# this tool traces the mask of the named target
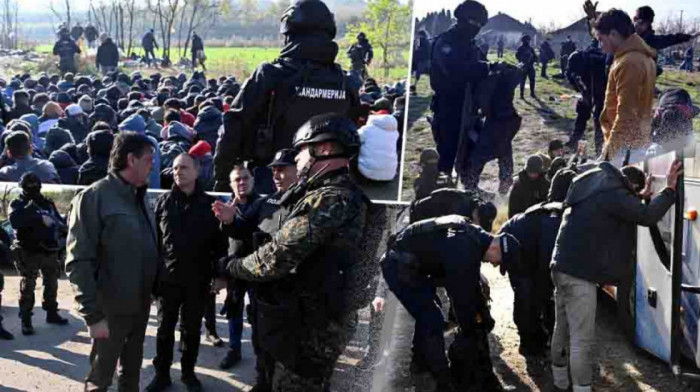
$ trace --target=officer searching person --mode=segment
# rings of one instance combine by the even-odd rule
[[[61,248],[61,239],[67,233],[65,220],[60,214],[52,201],[41,194],[42,182],[36,174],[29,172],[23,175],[19,182],[22,192],[19,197],[11,202],[9,220],[15,234],[15,240],[12,247],[16,267],[22,278],[20,285],[19,310],[23,335],[33,335],[35,331],[32,322],[32,317],[35,299],[36,280],[40,271],[44,286],[42,307],[46,312],[46,322],[50,324],[64,325],[68,323],[67,319],[61,317],[58,313],[57,293],[60,271],[59,252]]]
[[[77,73],[77,67],[75,59],[75,55],[81,53],[81,50],[71,36],[70,31],[64,27],[59,30],[59,37],[53,48],[53,55],[59,56],[59,68],[62,75],[69,73]]]
[[[465,217],[456,214],[412,223],[389,242],[389,248],[382,261],[382,273],[388,287],[415,320],[418,348],[437,384],[437,391],[478,390],[500,390],[501,386],[494,373],[489,354],[487,335],[492,326],[481,326],[477,319],[480,271],[482,261],[491,263],[495,266],[501,265],[501,272],[519,264],[519,243],[510,233],[494,236],[469,222]],[[435,302],[435,287],[445,287],[455,312],[460,329],[449,351],[449,363],[445,353],[445,344],[443,333],[445,322],[441,311]]]
[[[473,104],[477,84],[489,74],[488,64],[482,61],[482,52],[477,46],[474,39],[488,19],[488,12],[483,5],[475,1],[468,0],[458,5],[454,12],[457,22],[444,33],[435,38],[431,55],[430,78],[431,87],[434,92],[431,105],[434,115],[432,126],[433,137],[436,143],[438,155],[438,171],[446,176],[451,177],[456,161],[461,161],[457,166],[457,173],[462,179],[466,174],[463,163],[467,158],[459,155],[461,135],[472,131],[477,120],[478,108]]]
[[[151,392],[164,391],[171,385],[170,370],[173,361],[174,335],[176,324],[180,318],[182,347],[181,368],[181,379],[189,391],[202,391],[202,386],[194,371],[200,344],[201,324],[216,269],[216,261],[227,254],[228,244],[211,207],[216,198],[206,194],[198,179],[200,165],[199,160],[184,152],[173,161],[174,184],[171,191],[158,196],[155,211],[158,237],[163,264],[160,269],[157,285],[158,329],[156,340],[156,355],[152,362],[157,373],[145,390]]]
[[[347,51],[348,58],[350,59],[352,64],[351,71],[357,75],[364,81],[369,75],[366,69],[370,66],[373,59],[373,49],[364,32],[360,32],[357,36],[357,42],[352,45]]]
[[[247,204],[249,208],[228,208],[219,201],[214,206],[217,216],[222,222],[222,228],[227,231],[233,240],[246,241],[252,241],[252,252],[271,240],[274,235],[280,230],[281,224],[289,212],[288,208],[281,207],[280,203],[281,199],[288,189],[298,181],[295,159],[298,151],[291,149],[284,149],[277,152],[273,161],[269,165],[272,169],[276,192],[272,195],[260,197]],[[261,343],[260,324],[265,321],[258,321],[257,297],[268,300],[266,293],[271,290],[275,291],[275,283],[265,283],[259,282],[250,284],[249,294],[250,304],[247,310],[247,319],[252,328],[252,342],[256,358],[256,383],[253,390],[262,392],[271,391],[275,365],[275,360]],[[236,364],[240,359],[240,337],[238,337],[238,346],[229,351],[224,361],[229,361],[224,368],[228,368]]]
[[[360,104],[358,94],[360,86],[355,86],[335,61],[339,47],[333,40],[337,34],[334,16],[321,0],[298,0],[282,14],[281,31],[285,39],[279,58],[271,63],[262,63],[245,83],[223,119],[223,130],[216,145],[214,163],[215,191],[230,192],[228,177],[235,161],[253,159],[253,167],[260,167],[256,183],[259,188],[272,187],[269,169],[265,167],[272,160],[275,153],[281,149],[292,147],[294,132],[312,116],[327,113],[341,113],[353,119],[353,113],[357,113]],[[294,85],[295,89],[290,90],[289,85]]]
[[[348,166],[351,158],[358,153],[360,143],[355,124],[344,116],[336,114],[327,114],[313,117],[297,131],[293,144],[300,152],[295,159],[300,181],[285,194],[280,203],[292,212],[283,221],[280,229],[270,241],[245,258],[227,258],[220,261],[221,272],[228,276],[253,282],[262,282],[267,286],[263,296],[256,296],[258,329],[266,337],[259,342],[275,361],[273,390],[322,392],[328,389],[335,364],[354,332],[357,322],[353,299],[357,294],[350,281],[360,250],[367,208],[362,191],[350,179]],[[216,288],[222,288],[226,283],[219,280]]]

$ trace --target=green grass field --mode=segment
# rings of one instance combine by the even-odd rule
[[[235,48],[231,47],[206,47],[205,52],[207,58],[206,65],[210,75],[226,75],[233,74],[238,80],[243,80],[249,76],[261,62],[274,60],[279,54],[280,48],[246,47]],[[383,70],[379,65],[379,58],[375,57],[375,61],[370,69],[370,74],[384,84],[407,78],[408,74],[408,50],[405,56],[406,66],[396,67],[390,70],[388,80],[383,77]],[[345,69],[349,69],[350,62],[342,46],[336,60]],[[52,52],[53,45],[41,45],[34,48],[38,53],[48,54]],[[180,58],[175,47],[173,51],[174,63],[178,62]],[[132,50],[138,55],[143,55],[143,50],[140,46]],[[185,55],[188,59],[190,55],[188,51]],[[158,50],[155,55],[160,55]]]

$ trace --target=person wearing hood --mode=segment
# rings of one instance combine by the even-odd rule
[[[20,120],[24,121],[30,125],[32,134],[32,140],[34,147],[40,150],[43,149],[44,143],[44,138],[39,137],[38,133],[39,129],[39,119],[37,115],[32,113],[33,114],[26,114],[21,117]]]
[[[550,185],[545,176],[545,170],[542,157],[538,155],[533,155],[528,158],[525,169],[520,172],[516,177],[510,191],[508,202],[508,217],[509,219],[516,215],[525,211],[530,207],[546,200]]]
[[[42,115],[38,119],[39,123],[38,132],[39,137],[45,137],[49,129],[53,127],[64,114],[63,109],[56,103],[52,101],[46,104],[42,111]]]
[[[604,138],[602,156],[611,160],[619,167],[639,162],[644,159],[647,149],[651,142],[651,131],[652,111],[656,78],[656,65],[655,60],[657,52],[646,44],[640,36],[636,34],[632,21],[624,11],[612,9],[601,14],[593,24],[593,28],[602,47],[603,52],[614,55],[614,60],[610,69],[603,111],[600,120]]]
[[[97,50],[96,60],[96,66],[102,73],[104,75],[111,73],[117,68],[119,61],[119,50],[117,46],[113,41],[105,32],[100,35],[101,43]]]
[[[157,140],[151,136],[145,135],[147,136],[154,148],[153,159],[153,166],[149,178],[148,187],[152,189],[160,189],[161,155]],[[146,135],[146,130],[146,122],[144,118],[138,114],[134,114],[120,123],[118,129],[121,131],[131,131]]]
[[[32,107],[33,111],[37,116],[41,116],[43,112],[44,107],[50,100],[49,96],[45,93],[36,93],[32,100]]]
[[[105,177],[108,173],[109,159],[110,153],[114,139],[114,135],[108,131],[94,131],[89,134],[87,138],[87,146],[89,158],[86,162],[81,165],[78,171],[78,179],[77,184],[87,186]]]
[[[77,104],[70,104],[65,111],[66,117],[59,119],[57,126],[70,132],[75,142],[80,143],[84,140],[88,133],[87,118],[83,111],[82,107]]]
[[[165,132],[165,140],[159,143],[159,147],[161,159],[161,165],[164,169],[161,173],[161,185],[166,189],[172,186],[173,176],[173,162],[180,154],[187,153],[192,146],[193,141],[195,137],[195,133],[192,129],[177,121],[172,121],[168,126],[163,129]]]
[[[53,127],[49,129],[45,136],[45,141],[44,146],[42,150],[44,157],[49,157],[53,151],[60,149],[63,145],[75,143],[75,141],[69,131],[61,127],[57,123]]]
[[[13,93],[13,104],[9,116],[9,120],[18,119],[26,114],[35,113],[30,104],[30,96],[26,91],[20,90]]]
[[[197,119],[194,124],[194,129],[197,133],[197,140],[204,140],[211,146],[215,146],[218,138],[218,131],[222,124],[222,120],[223,116],[222,112],[213,105],[207,105],[198,112]]]
[[[284,46],[277,60],[271,63],[263,62],[244,84],[230,110],[224,115],[223,129],[215,148],[215,174],[217,191],[230,192],[229,175],[235,161],[253,158],[255,167],[263,167],[257,173],[268,178],[267,182],[260,177],[255,186],[270,188],[272,180],[270,169],[266,167],[278,150],[291,147],[294,134],[311,116],[336,112],[350,117],[359,103],[358,89],[335,62],[339,47],[333,40],[337,33],[334,16],[323,2],[318,0],[297,0],[282,14],[280,31],[284,38]],[[291,99],[287,81],[300,76],[299,72],[306,74],[295,98]],[[268,121],[266,113],[271,111],[274,118]]]
[[[78,100],[78,104],[82,109],[85,114],[89,116],[90,115],[94,112],[94,102],[92,98],[87,94],[85,94]]]
[[[396,147],[399,136],[397,121],[393,116],[383,109],[378,113],[370,115],[366,125],[360,128],[358,131],[362,145],[358,159],[357,167],[361,175],[365,178],[374,181],[392,181],[395,177],[397,173],[398,161],[397,151]]]
[[[117,114],[113,108],[105,103],[100,103],[95,106],[94,112],[89,116],[89,122],[90,128],[99,122],[104,122],[110,125],[111,127],[116,128],[117,120]]]
[[[628,301],[623,286],[633,280],[630,256],[634,254],[637,225],[649,227],[661,221],[676,199],[676,187],[678,179],[682,174],[682,163],[676,160],[670,166],[666,180],[666,188],[652,198],[651,177],[645,178],[645,174],[638,167],[630,166],[619,169],[609,162],[603,162],[575,179],[564,202],[565,210],[551,261],[552,276],[555,287],[555,324],[551,347],[552,369],[555,387],[562,389],[569,389],[569,368],[574,392],[591,392],[594,357],[595,329],[598,285],[616,285],[624,303]]]
[[[79,167],[67,152],[60,150],[56,150],[50,154],[49,160],[55,167],[60,177],[62,184],[71,185],[76,185],[78,181]]]

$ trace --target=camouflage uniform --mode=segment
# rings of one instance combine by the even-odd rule
[[[356,313],[347,307],[348,292],[344,289],[343,268],[356,261],[366,212],[361,190],[351,182],[347,169],[340,169],[322,175],[309,183],[305,191],[301,190],[299,200],[294,202],[289,215],[271,241],[243,259],[234,259],[226,266],[227,274],[240,279],[259,282],[269,282],[268,289],[260,292],[258,300],[259,310],[256,321],[259,325],[261,343],[276,361],[273,385],[273,391],[324,391],[328,386],[336,361],[351,337],[357,323]],[[292,189],[289,194],[297,193]]]

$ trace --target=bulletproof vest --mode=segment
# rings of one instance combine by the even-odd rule
[[[292,74],[277,85],[268,98],[267,107],[258,123],[259,127],[257,132],[253,154],[255,159],[265,162],[272,160],[275,152],[285,148],[291,148],[294,135],[299,128],[310,118],[316,115],[328,113],[350,114],[353,93],[347,78],[339,65],[330,66],[312,62],[299,63],[293,61],[279,60],[271,64],[279,68],[293,68]]]
[[[474,194],[468,191],[446,188],[433,191],[428,197],[416,201],[411,205],[410,212],[410,222],[417,222],[427,219],[440,217],[454,214],[469,217],[478,204],[478,197]]]
[[[437,95],[454,90],[455,88],[459,88],[457,92],[461,95],[464,91],[462,86],[455,86],[455,75],[451,74],[444,65],[448,60],[456,60],[467,66],[471,65],[475,65],[482,61],[482,52],[476,45],[474,40],[470,40],[466,43],[456,44],[448,40],[453,36],[448,35],[449,31],[435,38],[432,44],[430,52],[431,53],[430,82]],[[455,50],[459,53],[454,54]]]
[[[57,42],[57,50],[59,57],[60,55],[61,60],[72,59],[75,53],[75,50],[73,45],[73,41],[69,39],[62,39]]]

